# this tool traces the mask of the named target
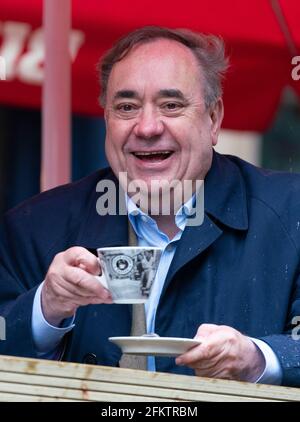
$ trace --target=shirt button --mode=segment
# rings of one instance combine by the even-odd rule
[[[95,354],[91,353],[87,353],[83,358],[82,362],[86,364],[95,365],[97,365],[97,356]]]
[[[147,222],[148,220],[148,218],[147,217],[143,215],[141,218],[143,222]]]

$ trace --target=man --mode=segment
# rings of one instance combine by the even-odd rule
[[[153,179],[170,183],[175,179],[180,183],[205,179],[205,217],[202,225],[188,226],[190,206],[198,199],[196,190],[178,211],[173,195],[170,215],[155,215],[129,198],[127,202],[129,221],[136,233],[139,244],[160,246],[164,249],[150,302],[147,306],[147,329],[162,336],[200,338],[203,343],[175,359],[162,357],[149,360],[149,369],[153,370],[211,377],[300,386],[300,344],[291,333],[293,318],[300,314],[299,253],[300,177],[295,175],[273,173],[258,169],[235,157],[226,157],[214,153],[223,116],[221,77],[226,67],[222,42],[216,38],[197,35],[189,32],[152,27],[138,30],[125,37],[104,57],[101,68],[102,96],[107,129],[106,152],[111,168],[90,176],[78,182],[46,192],[15,209],[6,215],[1,255],[1,301],[0,314],[7,319],[7,340],[0,342],[0,353],[34,357],[46,357],[115,366],[119,363],[121,351],[107,340],[111,336],[129,335],[131,324],[131,306],[111,304],[110,294],[93,278],[101,272],[98,261],[92,252],[96,247],[128,245],[128,217],[120,214],[101,216],[96,212],[96,185],[99,180],[109,179],[118,186],[118,175],[126,173],[129,181],[140,180],[150,189]]]
[[[150,289],[153,283],[155,276],[155,259],[153,255],[152,251],[147,251],[146,249],[144,258],[142,262],[143,270],[143,276],[141,281],[142,283],[142,290],[143,294],[149,294]]]

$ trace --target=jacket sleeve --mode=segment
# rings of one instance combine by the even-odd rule
[[[0,243],[0,313],[1,319],[0,354],[36,358],[37,356],[33,340],[31,326],[31,321],[33,302],[35,293],[40,280],[33,280],[30,268],[34,263],[28,266],[28,274],[26,275],[24,261],[28,260],[28,254],[24,249],[24,245],[26,245],[26,233],[23,233],[15,227],[13,228],[7,221],[1,226]],[[31,242],[28,237],[27,242]],[[19,248],[15,246],[19,243]]]
[[[270,335],[260,338],[270,346],[276,355],[281,365],[283,373],[282,385],[300,387],[300,275],[298,275],[295,288],[291,300],[287,328],[286,333]]]

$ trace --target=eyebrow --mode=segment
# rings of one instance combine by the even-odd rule
[[[183,100],[185,100],[185,97],[183,93],[178,89],[163,89],[159,91],[159,96],[164,97],[173,98],[177,98]]]
[[[119,90],[121,91],[117,91],[114,96],[114,100],[118,99],[127,98],[138,98],[138,93],[136,91],[132,90]]]
[[[185,97],[183,93],[178,89],[161,89],[158,94],[159,97],[176,98],[183,100],[185,100]],[[120,90],[116,92],[114,96],[114,100],[119,99],[129,98],[132,99],[138,98],[138,94],[136,91],[132,90]]]

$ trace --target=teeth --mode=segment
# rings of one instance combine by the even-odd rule
[[[143,156],[147,156],[161,154],[169,154],[173,151],[153,151],[151,152],[139,152],[133,153],[136,155]]]

